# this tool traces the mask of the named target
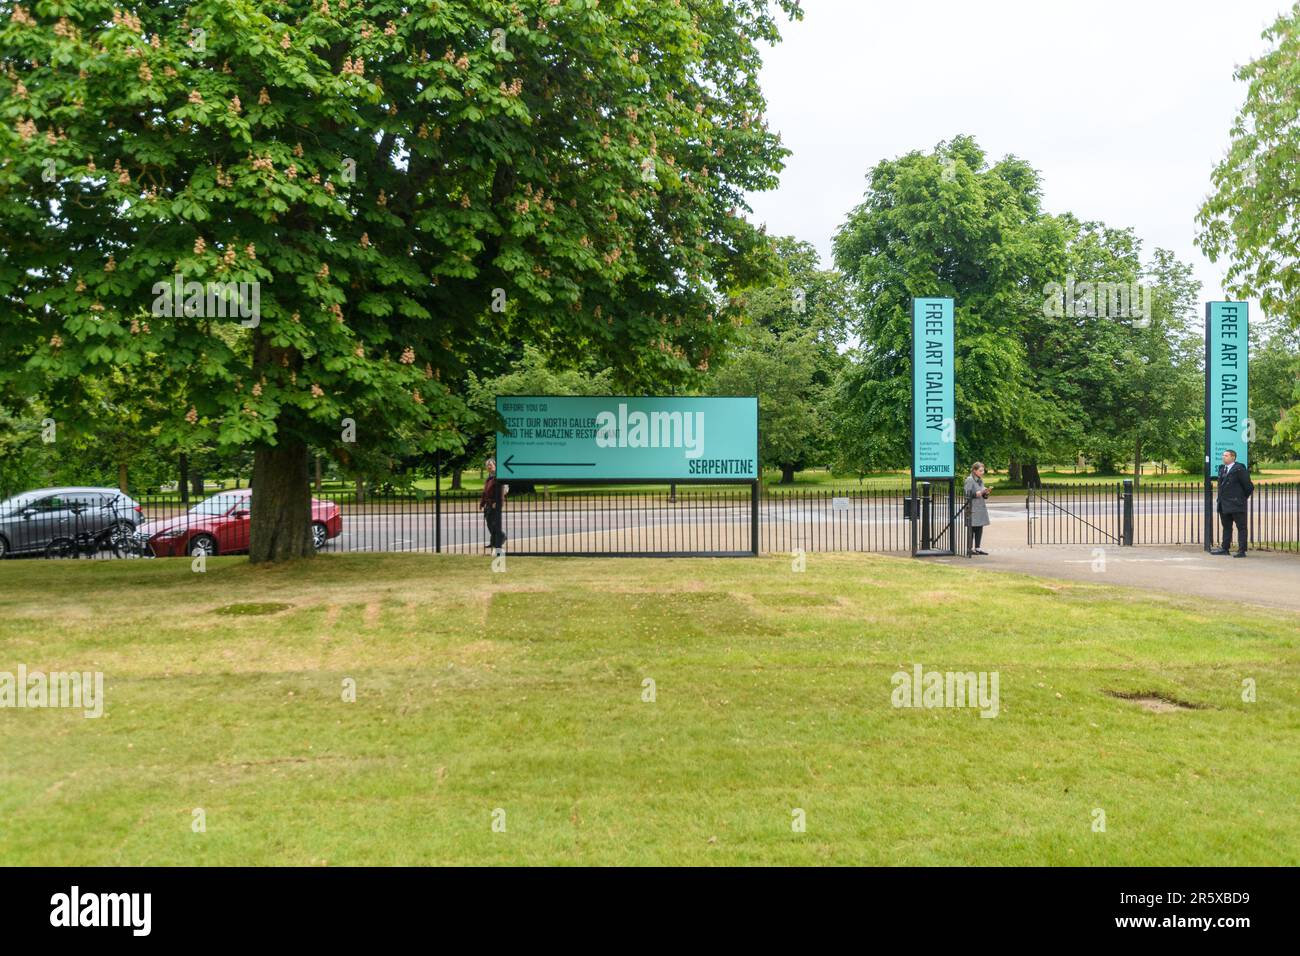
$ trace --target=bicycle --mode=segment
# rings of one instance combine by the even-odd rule
[[[67,509],[73,513],[73,534],[55,537],[46,547],[45,554],[46,559],[78,559],[83,555],[92,560],[102,551],[109,551],[112,557],[120,558],[128,553],[130,545],[126,524],[119,516],[116,500],[111,500],[107,506],[112,514],[112,523],[97,533],[79,530],[79,521],[82,512],[92,506],[85,504],[70,504]]]

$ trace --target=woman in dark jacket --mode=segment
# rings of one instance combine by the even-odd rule
[[[482,511],[489,534],[489,546],[495,556],[503,549],[506,538],[502,525],[504,502],[509,486],[502,483],[497,479],[495,458],[490,458],[484,463],[488,476],[484,484],[480,499],[479,507]]]
[[[986,501],[989,495],[989,490],[983,483],[985,468],[983,462],[975,462],[964,485],[968,526],[972,529],[974,546],[971,553],[985,556],[989,553],[981,548],[983,530],[990,522]]]

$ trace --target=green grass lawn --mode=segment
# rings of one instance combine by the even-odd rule
[[[6,561],[0,567],[0,669],[104,671],[107,715],[91,720],[72,710],[0,709],[0,864],[1300,864],[1300,620],[1294,615],[1114,588],[973,571],[890,557],[812,554],[799,574],[785,557],[733,560],[509,559],[506,573],[492,574],[487,556],[332,555],[285,567],[253,568],[240,558],[214,558],[200,575],[184,560],[93,562]],[[891,675],[912,669],[999,672],[999,716],[983,720],[974,709],[893,708]],[[1107,693],[1156,693],[1198,708],[1156,712]],[[1245,678],[1257,682],[1258,701],[1242,702]],[[207,832],[192,831],[194,809],[204,810]],[[1105,811],[1106,832],[1093,832],[1094,809]],[[343,701],[344,680],[355,680],[356,702]],[[792,829],[794,809],[806,812],[806,831]],[[645,679],[655,681],[656,701],[642,701]],[[505,832],[492,831],[495,810],[504,810]]]

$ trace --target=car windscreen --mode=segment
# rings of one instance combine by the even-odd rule
[[[227,496],[217,495],[197,504],[189,510],[191,514],[198,515],[218,516],[226,514],[239,499],[233,496]]]

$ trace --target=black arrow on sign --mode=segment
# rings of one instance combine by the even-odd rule
[[[536,462],[515,462],[522,467],[595,467],[595,463],[584,463],[562,462],[558,463]],[[512,463],[514,461],[513,454],[502,463],[507,470],[513,473]]]

